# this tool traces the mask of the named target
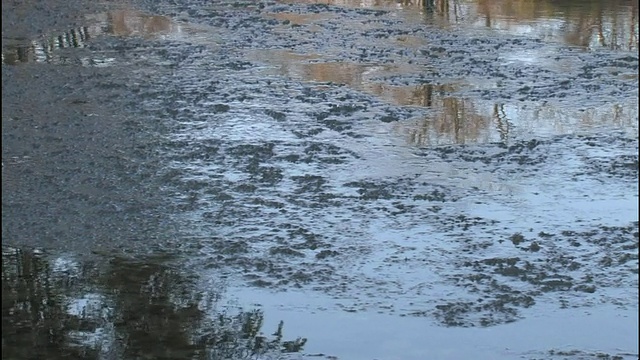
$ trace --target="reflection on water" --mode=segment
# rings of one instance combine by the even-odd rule
[[[343,0],[280,0],[287,3],[313,3],[352,7],[385,8],[399,11],[406,19],[415,19],[444,27],[457,26],[494,29],[514,34],[527,34],[586,48],[594,48],[603,47],[622,50],[638,50],[638,0],[625,0],[607,1],[603,0],[541,1],[519,0]]]
[[[161,37],[178,37],[183,36],[192,37],[196,34],[206,30],[185,24],[179,24],[164,16],[151,15],[135,11],[126,11],[122,10],[84,16],[89,25],[69,30],[61,34],[51,35],[42,39],[30,41],[26,43],[21,41],[3,46],[2,59],[3,64],[12,65],[29,62],[64,63],[68,61],[59,53],[62,49],[72,48],[85,48],[90,40],[103,35],[109,35],[121,37],[140,37],[146,39],[151,39]],[[98,66],[107,66],[111,62],[107,59],[91,59],[91,65]]]
[[[88,27],[80,27],[68,31],[62,34],[56,36],[52,36],[39,42],[34,40],[24,44],[14,44],[6,46],[2,53],[2,60],[3,64],[12,65],[29,62],[51,62],[54,58],[54,51],[67,48],[81,48],[86,46],[86,42],[95,35]]]
[[[374,83],[390,76],[414,72],[422,69],[408,64],[367,64],[351,62],[328,62],[321,54],[299,54],[281,50],[260,50],[249,52],[248,56],[256,61],[265,62],[275,67],[275,74],[308,81],[346,85],[352,88],[376,93],[376,87]]]
[[[117,36],[140,36],[146,38],[157,36],[180,30],[177,24],[175,24],[168,18],[164,16],[151,15],[130,11],[112,11],[114,12],[105,13],[91,16],[87,16],[87,20],[93,20],[105,34],[111,34]]]
[[[259,355],[301,351],[306,341],[303,337],[292,341],[283,341],[283,322],[272,336],[266,337],[261,332],[264,316],[261,311],[242,311],[235,313],[218,309],[219,293],[202,294],[196,291],[191,277],[171,267],[161,258],[134,259],[115,258],[107,263],[81,262],[66,256],[52,257],[36,251],[3,247],[2,262],[2,328],[3,358],[56,359],[82,358],[87,359],[124,359],[143,358],[188,359],[255,358]]]
[[[431,145],[445,143],[463,144],[469,142],[487,142],[492,141],[492,131],[487,131],[491,126],[492,117],[480,114],[475,103],[467,100],[451,97],[437,99],[440,110],[432,117],[420,120],[412,126],[410,125],[405,128],[409,143],[419,145]],[[507,141],[512,125],[508,119],[496,116],[496,129],[502,141]]]
[[[424,145],[507,142],[515,137],[524,138],[553,134],[565,134],[592,130],[600,126],[608,126],[637,131],[638,101],[631,103],[615,103],[592,109],[564,108],[548,103],[543,104],[520,102],[506,104],[455,96],[457,91],[467,88],[490,87],[495,85],[472,79],[466,82],[443,84],[430,83],[404,86],[387,84],[384,79],[400,74],[416,72],[410,65],[367,64],[344,62],[322,62],[322,56],[317,54],[303,55],[280,50],[260,50],[249,56],[272,65],[276,74],[311,82],[342,84],[356,90],[365,92],[393,105],[424,108],[428,115],[394,124],[395,130],[404,135],[408,143],[420,146]]]
[[[288,21],[290,24],[299,25],[307,25],[321,22],[325,22],[336,17],[331,14],[325,13],[320,13],[302,14],[287,12],[283,12],[277,13],[270,14],[267,16],[284,22]]]
[[[409,144],[420,146],[431,145],[500,142],[508,142],[514,139],[524,139],[556,134],[571,134],[592,131],[602,126],[613,127],[637,133],[637,104],[614,104],[582,111],[574,109],[562,109],[549,104],[498,104],[488,101],[474,101],[467,98],[445,97],[436,97],[433,103],[434,112],[428,116],[394,124],[395,130],[404,136]]]
[[[296,79],[321,83],[328,83],[344,85],[382,97],[388,100],[387,96],[401,104],[405,101],[405,94],[397,94],[394,90],[386,91],[397,87],[382,84],[381,80],[390,76],[414,72],[421,69],[409,64],[367,64],[341,61],[329,62],[320,54],[300,54],[282,50],[259,50],[248,52],[248,57],[257,61],[265,62],[273,68],[266,72]]]
[[[477,18],[474,24],[507,31],[513,33],[531,33],[569,44],[586,48],[593,48],[604,47],[619,50],[638,50],[638,1],[604,1],[600,0],[580,1],[539,1],[507,0],[497,1],[477,0]]]
[[[363,88],[368,92],[390,103],[404,106],[437,107],[439,99],[447,96],[458,89],[459,85],[449,84],[424,84],[413,86],[403,86],[391,85],[380,83],[363,84]]]

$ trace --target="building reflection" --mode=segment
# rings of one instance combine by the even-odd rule
[[[634,51],[638,49],[638,1],[573,0],[560,2],[549,0],[540,1],[518,0],[364,0],[280,0],[286,3],[313,3],[352,7],[388,8],[402,10],[401,15],[411,22],[416,20],[415,14],[421,14],[423,21],[445,27],[452,25],[471,27],[484,27],[512,33],[533,35],[585,48],[603,47],[618,50]],[[120,10],[86,16],[87,25],[38,40],[3,46],[2,63],[10,65],[27,62],[63,62],[55,53],[56,49],[85,47],[89,39],[105,34],[117,36],[136,36],[150,38],[183,31],[180,25],[174,22],[169,17]],[[279,18],[283,16],[291,17],[290,22],[298,24],[326,20],[326,15],[271,14],[267,16]]]
[[[185,359],[252,358],[259,356],[301,351],[307,339],[299,338],[289,342],[282,339],[283,322],[274,334],[268,337],[261,334],[264,315],[261,311],[243,311],[233,314],[216,309],[219,293],[198,293],[191,276],[168,265],[167,259],[151,257],[144,259],[113,258],[109,261],[92,261],[78,262],[68,257],[53,258],[36,251],[3,247],[2,264],[3,340],[3,358],[46,359],[67,359],[72,358],[95,359],[101,358],[118,359],[145,358]]]
[[[90,32],[89,27],[81,27],[67,31],[62,34],[50,37],[41,41],[31,41],[26,44],[20,44],[8,45],[2,53],[2,60],[3,64],[12,65],[16,65],[20,63],[35,62],[50,62],[54,60],[56,51],[60,49],[71,48],[81,48],[86,46],[86,42],[95,35]]]
[[[516,131],[538,133],[543,129],[552,128],[562,133],[576,129],[575,125],[596,126],[605,123],[621,123],[623,127],[629,127],[629,119],[635,119],[637,112],[622,104],[625,111],[596,110],[591,114],[576,110],[569,114],[540,107],[548,115],[540,116],[540,111],[525,110],[518,104],[506,105],[452,96],[456,91],[468,85],[476,86],[471,79],[471,84],[426,84],[407,86],[389,84],[388,79],[408,74],[427,73],[434,69],[405,63],[378,64],[338,61],[332,61],[330,54],[297,54],[289,51],[272,49],[268,50],[252,50],[254,60],[274,64],[278,74],[311,82],[342,84],[358,91],[362,91],[395,105],[429,108],[429,116],[397,124],[398,131],[405,133],[409,142],[417,145],[498,141],[507,141]],[[637,50],[637,1],[619,1],[607,2],[598,0],[557,2],[551,1],[502,0],[496,1],[474,0],[459,1],[445,0],[281,0],[285,2],[320,3],[341,6],[399,8],[399,15],[410,21],[426,21],[444,26],[455,24],[472,28],[488,28],[515,34],[525,33],[557,40],[585,48],[604,47],[619,50]],[[86,46],[91,39],[104,34],[116,36],[151,38],[190,30],[177,24],[167,17],[150,15],[132,11],[115,11],[87,16],[88,25],[39,41],[32,41],[25,45],[8,45],[2,55],[4,64],[17,64],[23,62],[65,62],[59,50]],[[273,13],[264,16],[312,26],[337,16],[332,12],[311,14]],[[414,35],[391,39],[407,47],[419,47],[424,44]],[[502,54],[508,61],[520,61],[521,58],[540,54]],[[110,64],[109,59],[100,58],[101,54],[92,54],[91,65]],[[574,65],[558,62],[563,66]]]
[[[64,63],[65,59],[58,54],[58,50],[69,48],[85,48],[90,40],[102,35],[125,36],[138,36],[146,39],[181,31],[181,27],[173,22],[169,17],[150,15],[134,11],[114,11],[104,13],[89,15],[85,17],[89,25],[71,29],[61,34],[51,35],[39,40],[33,40],[26,43],[11,44],[3,46],[2,59],[3,64],[14,65],[22,63],[35,62]]]

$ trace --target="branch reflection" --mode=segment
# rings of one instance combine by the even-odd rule
[[[265,314],[260,310],[244,311],[234,314],[217,308],[221,291],[204,293],[196,291],[193,276],[170,266],[166,258],[150,257],[142,259],[114,258],[110,261],[90,261],[80,262],[66,256],[52,257],[37,251],[3,247],[2,264],[3,340],[3,358],[48,359],[90,358],[216,359],[225,358],[244,359],[302,351],[306,342],[304,338],[287,341],[283,339],[283,325],[282,321],[272,336],[266,336],[261,332]]]

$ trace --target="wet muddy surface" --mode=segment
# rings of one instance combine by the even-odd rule
[[[492,359],[629,359],[638,357],[638,2],[425,1],[418,4],[384,1],[302,1],[143,2],[82,4],[72,10],[53,2],[26,12],[22,4],[3,5],[2,79],[3,83],[3,354],[13,358],[63,358],[72,354],[87,358],[232,358],[449,359],[469,357]]]

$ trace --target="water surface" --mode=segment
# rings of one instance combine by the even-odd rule
[[[503,358],[637,358],[638,247],[637,2],[434,1],[430,2],[331,1],[221,2],[210,4],[160,2],[87,13],[66,31],[3,38],[3,239],[3,323],[3,351],[17,358],[61,357],[71,353],[90,358],[280,358],[408,359]]]

